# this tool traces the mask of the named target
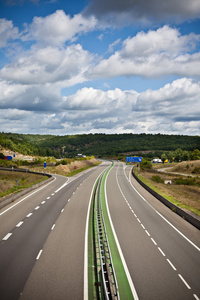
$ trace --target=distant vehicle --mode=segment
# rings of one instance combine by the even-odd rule
[[[152,163],[162,163],[162,160],[158,158],[156,158],[152,160]]]

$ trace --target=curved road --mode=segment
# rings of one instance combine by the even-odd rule
[[[8,206],[0,210],[0,300],[13,300],[17,299],[32,300],[83,299],[84,290],[84,252],[86,221],[91,194],[96,179],[109,163],[88,170],[70,179],[56,175],[54,181],[34,191]],[[114,228],[139,299],[143,300],[170,299],[180,300],[189,299],[200,299],[200,231],[172,212],[140,186],[131,175],[131,166],[126,166],[121,163],[116,163],[108,175],[106,182],[106,191],[109,210]]]
[[[200,237],[199,230],[188,223],[171,211],[141,187],[134,179],[131,175],[131,166],[126,166],[121,163],[117,163],[109,173],[106,184],[106,189],[108,205],[111,217],[115,230],[120,245],[134,285],[139,299],[141,300],[170,299],[182,300],[195,299],[200,299]]]
[[[75,177],[68,179],[66,177],[55,175],[54,181],[44,186],[24,197],[20,199],[13,205],[8,206],[0,211],[0,296],[0,300],[31,299],[83,299],[84,263],[84,242],[87,211],[91,193],[94,183],[102,170],[106,167],[106,163],[97,167],[92,168],[82,173]]]

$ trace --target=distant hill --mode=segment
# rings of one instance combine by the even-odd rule
[[[113,156],[123,154],[125,153],[162,151],[173,151],[179,148],[183,150],[192,151],[195,149],[200,149],[200,136],[173,135],[153,134],[93,134],[71,135],[62,136],[46,135],[19,134],[7,133],[1,132],[0,135],[0,145],[8,149],[28,155],[53,156],[57,157],[64,156],[68,157],[77,155],[79,152],[85,155],[106,156]]]

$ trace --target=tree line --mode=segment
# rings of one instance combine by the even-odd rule
[[[195,149],[200,150],[200,136],[173,135],[155,134],[93,134],[71,135],[60,136],[50,135],[38,135],[28,134],[8,133],[0,132],[0,145],[7,149],[27,155],[49,156],[53,156],[57,158],[64,157],[73,157],[80,153],[89,156],[94,155],[98,157],[103,157],[124,155],[143,152],[146,151],[146,155],[150,157],[164,154],[167,156],[169,153],[179,149],[184,152],[183,157],[188,152],[194,151]]]

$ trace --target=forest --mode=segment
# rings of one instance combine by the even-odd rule
[[[89,155],[87,156],[94,155],[97,157],[104,157],[137,154],[142,154],[151,157],[156,155],[160,155],[164,152],[176,151],[174,150],[179,149],[183,151],[192,151],[196,149],[200,150],[200,136],[175,135],[153,134],[95,134],[67,135],[63,136],[47,135],[24,134],[0,132],[0,146],[7,149],[27,155],[52,156],[57,158],[64,157],[73,157],[78,154]]]

